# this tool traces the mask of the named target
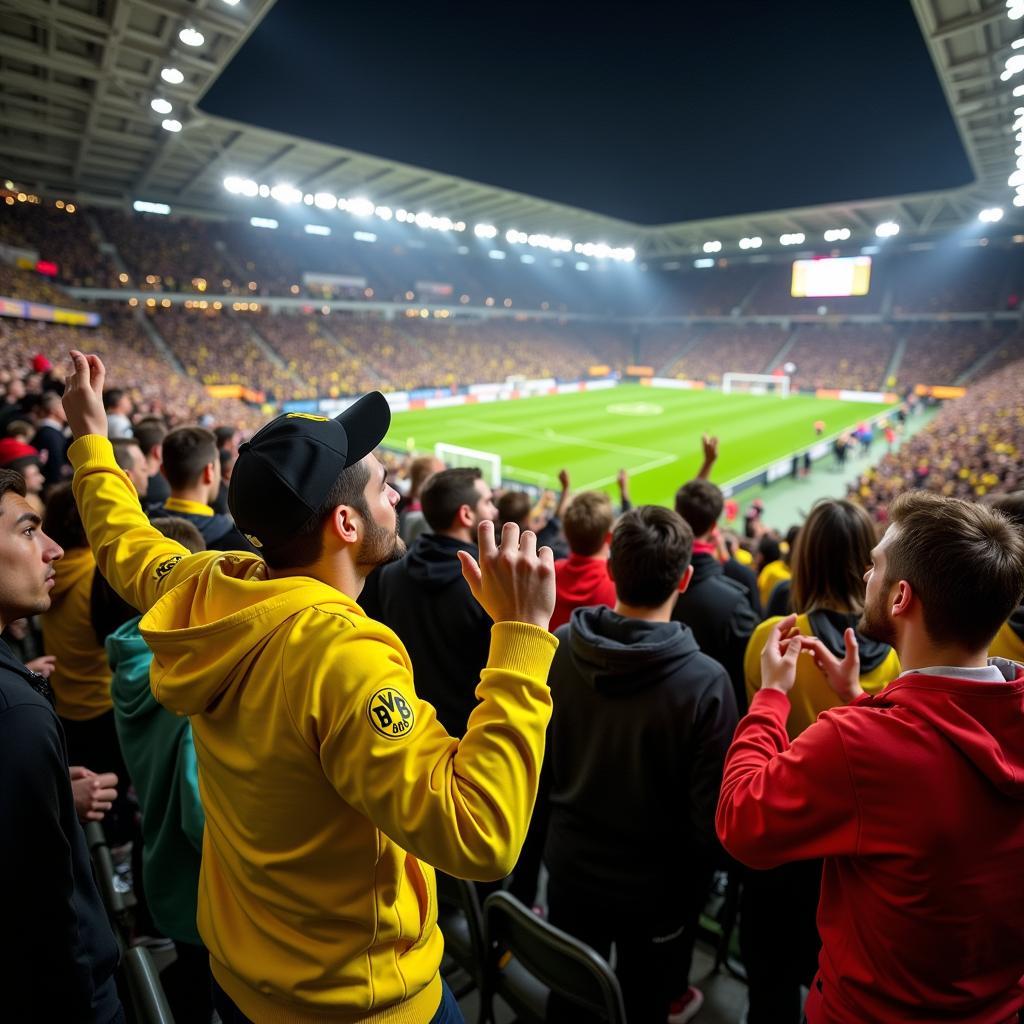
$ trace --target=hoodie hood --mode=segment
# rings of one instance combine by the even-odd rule
[[[809,613],[808,617],[813,634],[821,640],[833,655],[841,660],[846,654],[844,633],[846,629],[852,627],[856,629],[860,616],[855,613],[844,613],[828,610],[818,610]],[[862,677],[875,669],[889,656],[892,649],[889,645],[865,636],[858,631],[856,635],[858,645]]]
[[[90,586],[92,576],[95,570],[95,560],[91,550],[87,547],[67,549],[63,556],[54,564],[55,574],[54,586],[51,592],[51,606],[58,605],[67,597],[68,593],[84,580],[88,579]]]
[[[439,590],[462,578],[461,562],[456,555],[459,550],[466,551],[476,559],[478,552],[477,546],[436,534],[421,534],[417,538],[406,556],[406,566],[410,579],[425,590]]]
[[[1016,608],[1010,616],[1008,623],[1009,627],[1018,639],[1024,642],[1024,604]]]
[[[572,615],[569,628],[570,653],[576,670],[598,692],[608,696],[625,696],[658,684],[677,674],[687,661],[700,655],[700,650],[690,630],[678,622],[653,622],[624,617],[604,605],[576,609]]]
[[[159,705],[154,702],[149,688],[149,670],[152,654],[139,632],[140,617],[136,616],[124,623],[108,636],[105,643],[108,660],[113,674],[112,683],[112,695],[118,714],[130,719],[144,717],[159,709]]]
[[[713,576],[724,576],[723,567],[713,555],[701,552],[695,552],[692,557],[691,562],[693,569],[693,573],[689,586],[694,586]]]
[[[0,637],[0,671],[6,670],[23,678],[29,686],[45,699],[52,707],[55,703],[54,694],[46,678],[30,670],[13,652],[5,641]]]
[[[1024,800],[1024,666],[1001,658],[993,658],[988,661],[1000,670],[1006,683],[979,681],[911,672],[903,675],[870,701],[877,706],[894,706],[907,708],[937,731],[954,747],[1003,795],[1016,800]]]
[[[293,615],[317,604],[342,605],[351,613],[364,614],[354,601],[329,585],[305,576],[265,580],[265,564],[261,559],[243,555],[227,554],[207,561],[202,568],[169,591],[141,619],[138,630],[154,656],[151,672],[152,693],[162,705],[175,712],[192,715],[205,711],[242,679],[271,633]]]

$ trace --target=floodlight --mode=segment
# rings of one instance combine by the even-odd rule
[[[353,238],[358,241],[372,243],[377,241],[377,235],[371,232],[361,231],[355,231],[353,234]]]
[[[575,263],[575,269],[578,271],[589,271],[590,266],[587,262],[583,261],[579,261]]]
[[[280,202],[287,204],[294,204],[302,201],[302,192],[294,186],[287,184],[279,184],[270,189],[270,196]]]
[[[722,247],[721,241],[717,240],[704,242],[703,249],[704,253],[713,253],[721,251]]]
[[[504,260],[506,257],[506,253],[501,250],[490,250],[488,253],[489,258],[496,260]]]
[[[184,75],[179,69],[172,67],[166,67],[162,69],[160,74],[163,81],[174,85],[181,84],[184,79]]]
[[[393,215],[391,208],[384,206],[377,206],[374,211],[377,217],[385,221],[389,221]]]
[[[259,228],[270,229],[276,229],[279,225],[277,220],[269,218],[255,217],[251,217],[250,222],[251,226]]]
[[[876,227],[875,232],[876,236],[880,238],[887,238],[892,237],[898,234],[900,230],[900,226],[896,223],[891,221],[887,221],[880,224]]]
[[[170,206],[166,204],[137,200],[133,202],[133,209],[139,212],[146,212],[163,215],[169,215],[171,211]]]
[[[426,228],[430,226],[431,216],[428,212],[422,211],[415,214],[414,221],[420,228]]]
[[[159,114],[170,114],[173,108],[171,103],[165,99],[161,98],[154,98],[150,104],[153,111]]]
[[[375,203],[364,197],[358,197],[347,200],[347,208],[349,212],[358,217],[366,217],[372,215],[375,208]]]
[[[1004,212],[1002,208],[997,207],[983,209],[978,216],[979,220],[985,223],[995,223],[1002,219]],[[1017,172],[1021,174],[1022,183],[1024,181],[1024,172]]]
[[[164,119],[162,122],[162,128],[169,132],[176,133],[182,131],[182,123],[176,119]]]
[[[474,227],[474,233],[478,238],[487,239],[494,238],[497,234],[497,229],[495,226],[488,224],[476,224]]]
[[[694,267],[700,269],[705,269],[714,267],[716,261],[712,258],[701,258],[694,261]]]
[[[524,264],[533,264],[536,258],[532,254],[525,253],[520,256],[520,261]]]
[[[200,47],[205,41],[205,37],[203,33],[188,25],[179,32],[178,37],[182,43],[191,47]]]
[[[315,224],[306,224],[304,227],[305,232],[308,234],[320,236],[329,236],[331,233],[331,229],[327,226]]]
[[[313,196],[313,201],[317,208],[325,210],[332,210],[337,208],[338,200],[336,196],[328,192],[318,192]]]

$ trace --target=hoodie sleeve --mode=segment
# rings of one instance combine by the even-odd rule
[[[728,852],[741,862],[753,868],[766,869],[791,861],[857,853],[860,837],[860,816],[857,798],[839,730],[827,714],[809,727],[790,746],[786,728],[790,700],[777,690],[761,690],[754,696],[748,713],[740,723],[727,756],[716,818],[717,834]]]
[[[141,612],[146,612],[167,589],[182,578],[183,563],[194,568],[218,554],[204,552],[193,555],[182,545],[166,537],[152,526],[141,507],[137,493],[128,476],[117,466],[110,441],[97,435],[86,435],[73,442],[68,454],[75,471],[72,487],[89,543],[101,574],[121,597]]]
[[[399,643],[361,634],[333,647],[337,654],[316,687],[312,715],[293,708],[296,721],[315,720],[322,768],[342,798],[406,851],[452,876],[483,881],[501,879],[513,869],[526,835],[535,800],[552,705],[546,678],[557,643],[549,632],[527,624],[503,622],[493,626],[489,659],[475,693],[479,701],[461,741],[450,737],[437,720],[433,707],[416,696],[409,660]],[[331,684],[333,673],[349,678],[345,685]]]

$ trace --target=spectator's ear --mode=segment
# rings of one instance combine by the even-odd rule
[[[202,483],[205,485],[211,485],[216,479],[215,465],[211,462],[204,466],[202,477]]]
[[[690,584],[693,574],[693,567],[692,562],[687,568],[682,577],[679,585],[677,589],[677,594],[685,592]]]

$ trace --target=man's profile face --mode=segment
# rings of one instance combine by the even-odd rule
[[[29,463],[20,470],[25,482],[28,493],[35,495],[41,494],[45,484],[45,479],[38,465],[34,463]]]
[[[493,495],[490,487],[481,479],[474,480],[474,486],[479,495],[478,500],[473,508],[474,518],[471,529],[476,530],[480,523],[486,521],[497,522],[499,514],[493,500]]]
[[[871,552],[872,562],[865,574],[866,591],[864,611],[857,628],[862,635],[895,646],[897,638],[895,628],[890,611],[891,605],[891,588],[886,581],[887,549],[891,544],[894,527],[890,527],[881,541]]]
[[[24,497],[9,491],[0,498],[0,620],[6,623],[18,618],[39,614],[48,610],[51,602],[50,593],[54,584],[55,569],[53,563],[63,555],[63,549],[42,532],[40,518]]]
[[[404,556],[406,546],[398,534],[398,518],[395,508],[401,496],[387,481],[387,468],[371,453],[364,459],[369,469],[369,479],[362,494],[370,516],[365,521],[366,527],[357,560],[358,564],[369,567],[386,564]]]
[[[147,495],[149,480],[148,466],[140,448],[136,445],[126,447],[132,461],[132,468],[126,471],[137,491],[140,499],[144,499]]]

